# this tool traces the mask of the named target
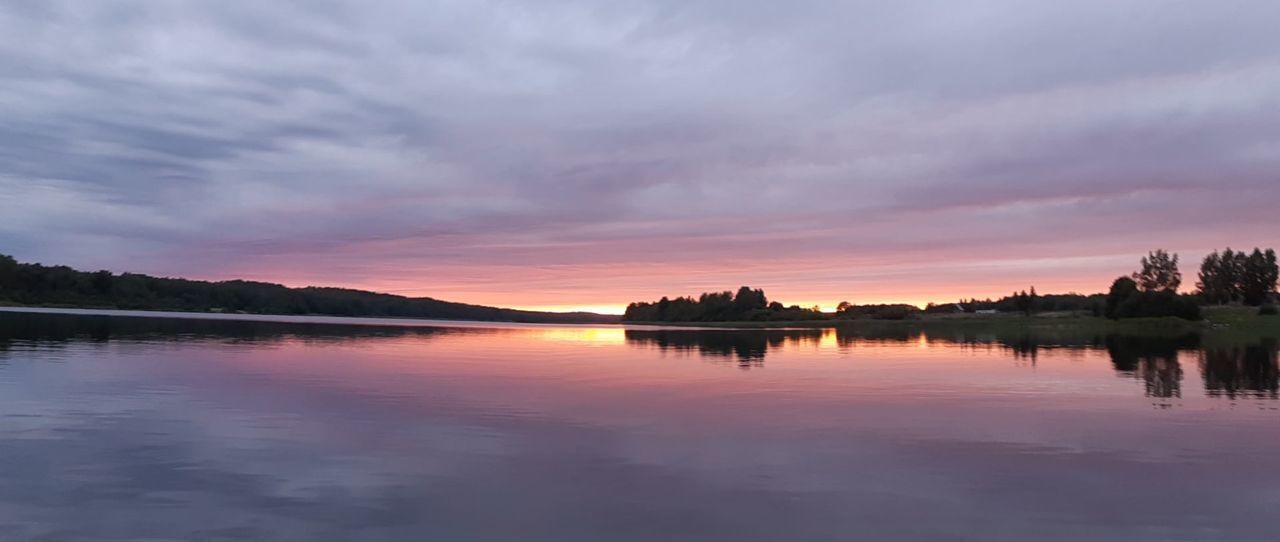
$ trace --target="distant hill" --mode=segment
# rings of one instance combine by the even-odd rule
[[[17,262],[12,256],[0,255],[0,303],[40,306],[266,314],[415,318],[543,323],[614,323],[621,320],[618,316],[581,312],[562,313],[527,311],[451,302],[424,297],[416,298],[351,289],[324,287],[290,288],[279,284],[239,280],[215,282],[151,276],[131,273],[116,274],[108,271],[86,272],[66,267]]]

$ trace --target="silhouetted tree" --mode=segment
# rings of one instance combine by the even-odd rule
[[[105,270],[101,270],[93,273],[92,281],[95,293],[103,295],[106,295],[111,293],[114,282],[114,275],[109,271]]]
[[[1204,302],[1212,304],[1225,304],[1237,301],[1241,298],[1240,285],[1240,277],[1243,271],[1245,257],[1244,253],[1237,253],[1228,248],[1221,255],[1216,251],[1206,256],[1202,263],[1197,282],[1198,291]]]
[[[660,320],[666,320],[671,303],[669,299],[665,296],[658,301],[656,309],[657,319]]]
[[[1013,295],[1014,308],[1018,311],[1026,315],[1031,315],[1035,309],[1036,303],[1038,296],[1033,286],[1029,292],[1024,290]]]
[[[753,311],[767,308],[767,300],[762,289],[752,289],[746,286],[741,286],[733,300],[733,308],[736,314],[747,314]]]
[[[1271,249],[1264,251],[1256,248],[1246,259],[1240,279],[1240,291],[1244,302],[1249,305],[1256,306],[1265,303],[1276,292],[1277,280],[1280,276],[1280,271],[1277,267],[1277,260],[1275,251]]]
[[[851,305],[844,311],[837,313],[837,317],[841,319],[902,320],[914,318],[921,312],[917,306],[902,304],[874,304],[872,305]]]
[[[1119,307],[1138,293],[1138,287],[1136,282],[1132,279],[1128,277],[1120,277],[1115,280],[1110,288],[1106,301],[1104,314],[1108,318],[1114,319],[1119,317]]]
[[[1141,259],[1141,270],[1133,274],[1132,278],[1143,292],[1155,292],[1159,291],[1176,292],[1181,283],[1181,274],[1178,268],[1178,254],[1171,255],[1162,249],[1157,249]]]
[[[0,299],[7,297],[7,295],[14,288],[18,265],[17,261],[11,256],[0,254]]]
[[[1105,316],[1111,319],[1172,316],[1194,321],[1201,318],[1199,306],[1190,299],[1170,291],[1139,291],[1135,282],[1127,277],[1120,277],[1114,281],[1106,300],[1104,312]]]
[[[1207,303],[1218,304],[1242,301],[1249,305],[1257,305],[1267,302],[1275,293],[1278,274],[1275,252],[1271,249],[1263,250],[1256,248],[1249,255],[1242,251],[1234,252],[1228,248],[1220,256],[1216,251],[1207,256],[1202,264],[1197,285],[1201,297]]]
[[[629,304],[623,317],[623,321],[642,322],[748,321],[771,320],[810,320],[825,317],[820,312],[797,307],[787,308],[777,302],[768,302],[763,290],[742,286],[736,293],[729,291],[703,293],[696,300],[687,296],[674,299],[663,298],[655,303],[638,302]]]

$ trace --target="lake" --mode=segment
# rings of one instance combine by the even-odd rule
[[[1280,540],[1280,410],[1276,340],[1209,346],[1195,338],[1087,337],[1083,338],[794,330],[750,331],[472,324],[381,325],[376,321],[242,321],[0,312],[0,541],[236,540],[310,541],[845,541],[852,540],[1143,541]]]

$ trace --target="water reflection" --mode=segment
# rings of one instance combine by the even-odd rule
[[[605,343],[620,335],[628,346],[733,363],[743,369],[763,367],[771,352],[829,344],[846,354],[860,348],[919,346],[953,346],[968,350],[997,350],[1034,367],[1038,358],[1046,352],[1084,355],[1091,352],[1105,352],[1116,374],[1141,381],[1145,395],[1164,408],[1183,396],[1184,372],[1182,357],[1195,357],[1207,396],[1231,399],[1280,399],[1280,346],[1274,337],[1252,344],[1204,346],[1199,335],[1191,334],[1170,337],[1119,335],[1084,336],[1025,333],[982,333],[965,330],[929,333],[906,328],[864,329],[707,330],[703,329],[565,329],[542,329],[538,336],[557,341]],[[295,340],[305,343],[350,343],[363,340],[407,338],[426,340],[449,335],[508,334],[531,333],[529,329],[414,327],[387,325],[349,325],[269,321],[210,320],[89,316],[71,316],[63,314],[0,313],[0,362],[15,348],[54,348],[73,342],[104,344],[111,342],[214,342],[224,344],[273,345]]]
[[[475,328],[422,327],[328,324],[239,320],[207,320],[176,318],[146,318],[0,312],[0,357],[5,351],[21,346],[55,347],[73,342],[105,344],[112,341],[135,342],[185,342],[198,341],[239,344],[271,345],[294,339],[307,343],[345,343],[367,339],[409,337],[425,339],[448,334],[479,333],[498,333],[502,330]]]
[[[1280,350],[1275,339],[1267,339],[1257,344],[1205,347],[1199,334],[1168,336],[1098,335],[1080,336],[1026,333],[998,334],[961,330],[942,333],[930,333],[904,328],[886,329],[838,329],[762,330],[626,330],[626,343],[635,346],[685,354],[694,353],[713,360],[735,361],[740,368],[763,367],[770,352],[803,345],[819,345],[830,338],[839,350],[847,353],[859,348],[920,345],[955,346],[970,350],[999,350],[1032,366],[1043,353],[1052,352],[1083,355],[1092,352],[1105,352],[1117,374],[1141,381],[1146,396],[1157,400],[1157,406],[1168,407],[1183,395],[1184,368],[1181,356],[1197,355],[1206,393],[1210,397],[1268,399],[1280,399],[1280,365],[1277,354]]]
[[[1210,396],[1234,399],[1277,399],[1280,388],[1280,370],[1277,359],[1277,340],[1269,339],[1257,344],[1241,346],[1207,348],[1201,353],[1199,363],[1206,391]]]
[[[818,329],[794,330],[755,330],[748,332],[737,330],[638,330],[630,329],[625,332],[626,342],[636,347],[653,347],[660,350],[684,354],[695,353],[713,359],[736,360],[739,367],[746,369],[762,365],[770,349],[780,348],[785,345],[818,344],[825,331]]]
[[[1139,379],[1144,383],[1146,396],[1163,400],[1181,398],[1183,373],[1178,354],[1183,351],[1195,350],[1199,344],[1199,337],[1195,335],[1168,337],[1109,335],[1104,341],[1113,366],[1118,374]],[[1173,404],[1168,401],[1160,401],[1155,404],[1167,408]]]
[[[1045,541],[1273,540],[1274,536],[1276,439],[1277,342],[1223,345],[1196,338],[1075,337],[832,330],[711,331],[526,326],[512,329],[414,328],[0,314],[0,540],[276,540],[288,542],[442,540],[619,541],[669,540],[808,541],[851,539]],[[1177,410],[1150,409],[1143,390],[1159,402],[1187,406]],[[1205,380],[1203,395],[1190,374],[1198,366]]]

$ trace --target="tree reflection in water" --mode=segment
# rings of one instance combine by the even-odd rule
[[[213,320],[190,318],[143,318],[31,313],[0,313],[0,360],[14,347],[50,349],[60,347],[72,342],[103,344],[114,342],[160,342],[199,341],[226,344],[246,344],[265,345],[278,344],[287,340],[297,340],[307,343],[344,343],[367,339],[413,337],[425,339],[456,333],[491,333],[496,331],[476,328],[314,323],[240,320]]]
[[[1086,337],[1042,335],[1031,333],[1002,334],[955,331],[944,333],[926,333],[912,329],[858,330],[838,328],[834,330],[807,329],[801,330],[626,330],[628,344],[684,353],[695,353],[711,359],[734,360],[741,368],[762,367],[770,351],[790,345],[820,343],[824,333],[834,333],[835,343],[842,352],[861,346],[905,345],[926,342],[959,345],[968,348],[1000,349],[1033,366],[1042,352],[1047,350],[1071,353],[1106,351],[1117,374],[1139,380],[1143,383],[1145,395],[1157,400],[1156,406],[1167,408],[1183,395],[1183,356],[1197,356],[1207,396],[1235,399],[1280,399],[1280,366],[1277,341],[1271,338],[1255,344],[1226,347],[1204,347],[1200,336],[1193,334],[1169,337],[1121,335],[1090,336]]]
[[[634,346],[652,346],[664,351],[672,351],[686,354],[696,352],[702,356],[714,359],[734,359],[742,370],[762,366],[768,351],[789,344],[795,345],[804,344],[817,345],[823,336],[823,329],[787,330],[676,330],[664,329],[660,330],[629,330],[625,332],[626,342]]]
[[[1146,396],[1158,399],[1182,398],[1181,382],[1184,376],[1178,354],[1183,351],[1193,351],[1199,347],[1200,338],[1193,334],[1174,337],[1152,337],[1146,336],[1112,335],[1105,337],[1105,346],[1114,368],[1118,374],[1143,380]],[[1162,401],[1155,404],[1162,407],[1171,407],[1170,401]]]
[[[1215,397],[1224,397],[1230,399],[1277,399],[1280,395],[1280,371],[1277,360],[1277,340],[1267,339],[1257,344],[1241,346],[1206,348],[1200,354],[1199,364],[1207,395]]]
[[[958,345],[964,348],[1002,350],[1018,360],[1034,364],[1043,351],[1073,353],[1106,352],[1116,373],[1143,381],[1145,395],[1160,400],[1157,405],[1166,407],[1183,395],[1183,361],[1197,360],[1206,396],[1234,400],[1280,400],[1280,346],[1275,338],[1227,345],[1208,344],[1195,334],[1173,337],[1114,335],[1081,337],[1030,333],[1003,334],[962,330],[938,333],[900,328],[886,330],[816,329],[754,330],[626,329],[624,342],[631,346],[698,355],[713,360],[732,362],[744,369],[762,366],[771,352],[805,346],[817,347],[825,337],[833,336],[836,347],[844,353],[861,346],[887,346],[932,343]],[[451,334],[522,333],[520,329],[359,325],[284,322],[80,316],[22,313],[0,313],[0,364],[15,349],[56,349],[72,342],[100,344],[135,341],[203,341],[230,344],[275,344],[289,339],[311,343],[341,343],[409,337],[426,340]]]

